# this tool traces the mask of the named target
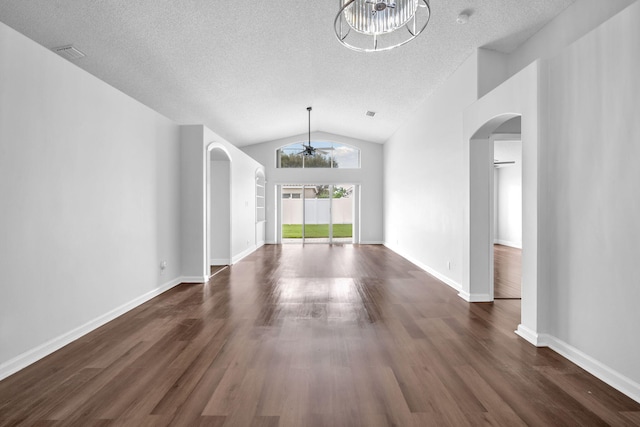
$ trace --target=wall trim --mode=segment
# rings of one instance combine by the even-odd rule
[[[520,242],[515,242],[498,239],[494,239],[494,244],[498,244],[511,247],[513,248],[522,249],[522,243]]]
[[[219,266],[226,265],[230,264],[229,259],[227,258],[224,259],[220,258],[218,259],[210,259],[209,264],[211,266]]]
[[[93,319],[86,323],[29,350],[1,364],[0,365],[0,380],[8,377],[89,333],[120,316],[174,287],[181,283],[189,282],[189,278],[181,277],[177,278],[165,283],[154,289]]]
[[[540,334],[540,340],[543,344],[604,382],[639,403],[640,403],[640,384],[627,377],[578,349],[563,341],[556,337],[546,334]]]
[[[362,241],[358,244],[365,245],[386,245],[384,241]],[[394,249],[388,248],[392,250]]]
[[[208,281],[208,277],[196,276],[181,276],[180,279],[181,283],[205,283]]]
[[[389,242],[383,242],[382,244],[389,249],[412,263],[431,275],[438,279],[457,291],[459,292],[463,291],[461,285],[452,279],[438,272],[438,271],[406,254],[400,249],[392,246],[387,243]]]
[[[459,289],[458,296],[466,301],[471,303],[486,302],[493,302],[494,298],[489,294],[472,294],[464,290]]]
[[[518,335],[533,345],[537,347],[545,347],[546,345],[537,332],[527,327],[522,324],[519,324],[515,332]]]

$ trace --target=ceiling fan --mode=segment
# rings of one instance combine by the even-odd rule
[[[328,154],[334,148],[316,148],[311,145],[311,140],[310,121],[312,106],[307,107],[308,115],[308,143],[306,146],[303,142],[303,150],[296,154],[300,155],[309,156],[313,156],[319,153],[324,154]]]

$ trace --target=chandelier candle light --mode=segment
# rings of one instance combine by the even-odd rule
[[[417,37],[427,26],[431,13],[428,0],[339,0],[341,7],[334,21],[334,30],[339,41],[348,48],[358,51],[369,52],[389,50],[407,43]]]

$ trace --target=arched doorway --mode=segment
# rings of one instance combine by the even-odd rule
[[[210,276],[213,271],[212,267],[229,265],[232,259],[231,236],[231,157],[227,150],[221,144],[211,143],[207,148],[206,185],[206,225],[205,232],[206,270]]]
[[[469,301],[474,302],[488,302],[494,300],[494,221],[495,217],[494,206],[495,197],[494,192],[494,132],[503,125],[520,115],[513,113],[506,113],[493,118],[474,133],[469,142],[470,223],[470,284]]]
[[[546,271],[538,266],[538,252],[539,248],[538,229],[539,220],[538,203],[539,194],[538,189],[539,154],[538,150],[539,128],[538,93],[539,75],[538,64],[534,63],[502,84],[467,108],[464,117],[464,143],[463,150],[466,169],[465,192],[468,198],[465,207],[465,229],[463,247],[463,279],[459,296],[470,302],[493,302],[493,258],[492,212],[493,143],[492,134],[503,124],[514,117],[521,116],[522,166],[522,284],[521,317],[516,333],[535,345],[545,345],[540,341],[539,334],[543,327],[544,316],[542,303],[544,299],[540,273]]]
[[[507,121],[492,133],[493,149],[493,212],[492,216],[493,256],[493,290],[492,294],[495,299],[520,299],[522,278],[521,267],[522,233],[522,153],[521,130],[521,117],[518,116]]]

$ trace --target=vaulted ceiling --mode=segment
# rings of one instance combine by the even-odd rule
[[[387,52],[359,53],[344,48],[335,38],[333,24],[339,1],[286,0],[277,2],[257,1],[185,0],[177,1],[143,0],[27,0],[0,0],[0,20],[48,48],[72,44],[88,56],[73,62],[80,67],[173,120],[183,124],[202,123],[238,146],[307,133],[307,106],[313,106],[312,129],[380,143],[385,142],[427,96],[480,46],[507,53],[514,50],[575,0],[431,0],[432,18],[424,33],[409,44]],[[472,14],[467,25],[456,24],[456,16],[465,9]],[[367,110],[378,112],[373,119],[364,115]]]

